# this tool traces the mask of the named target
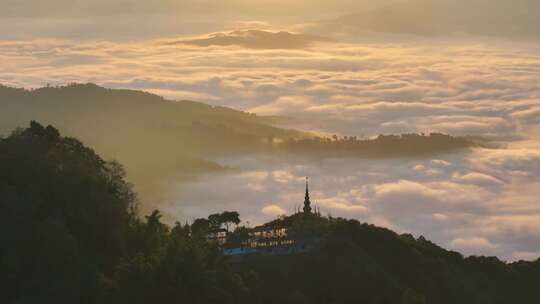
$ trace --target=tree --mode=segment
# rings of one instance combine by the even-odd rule
[[[241,222],[239,213],[235,211],[226,211],[222,213],[220,217],[221,219],[221,223],[225,225],[227,231],[229,231],[230,227],[231,224],[235,224],[236,226]]]
[[[211,229],[217,229],[221,228],[222,222],[222,214],[218,213],[214,214],[212,214],[208,216],[208,219]]]
[[[240,217],[238,212],[234,211],[226,211],[222,213],[211,214],[208,218],[208,219],[211,229],[219,229],[223,227],[224,224],[225,226],[227,231],[229,231],[231,223],[237,225],[241,222]]]
[[[104,161],[92,150],[73,138],[62,137],[57,129],[51,126],[44,127],[33,120],[29,128],[15,132],[5,139],[0,139],[0,241],[2,245],[0,252],[0,261],[8,261],[9,268],[2,267],[2,277],[0,281],[6,292],[2,296],[6,303],[31,301],[34,296],[42,303],[54,302],[58,303],[69,302],[90,303],[97,297],[100,279],[117,264],[126,252],[126,239],[136,199],[131,187],[124,179],[125,173],[119,164]]]
[[[204,235],[210,231],[211,225],[210,221],[207,219],[201,218],[195,219],[191,226],[191,230],[194,235],[200,235],[198,236]]]

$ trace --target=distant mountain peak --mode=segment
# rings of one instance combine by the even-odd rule
[[[167,43],[172,45],[177,44],[193,45],[202,47],[217,46],[237,46],[255,49],[292,49],[309,47],[311,44],[323,42],[332,42],[333,40],[329,38],[320,36],[282,31],[276,32],[252,29],[248,30],[238,30],[227,32],[222,32],[214,33],[204,36],[191,39],[182,39]]]

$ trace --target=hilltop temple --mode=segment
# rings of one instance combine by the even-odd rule
[[[300,214],[310,215],[311,214],[315,215],[320,216],[320,212],[319,208],[315,206],[316,207],[312,208],[312,204],[310,199],[309,186],[309,179],[310,178],[306,177],[305,198],[304,197],[303,207],[301,208],[295,209],[295,215]]]
[[[239,255],[255,253],[266,254],[289,254],[297,252],[310,251],[316,241],[314,237],[302,233],[302,226],[310,222],[319,221],[321,218],[320,213],[317,207],[313,208],[310,198],[309,187],[309,179],[306,178],[305,196],[302,211],[298,207],[293,215],[281,217],[275,220],[245,231],[244,236],[232,236],[223,235],[221,241],[218,242],[222,248],[225,255]]]

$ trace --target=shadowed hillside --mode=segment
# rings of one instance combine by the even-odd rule
[[[208,228],[231,228],[230,223],[240,223],[236,212],[209,215],[208,219],[197,219],[190,225],[177,223],[172,227],[163,224],[159,210],[142,218],[136,213],[134,192],[124,178],[124,171],[119,163],[106,161],[76,139],[62,136],[56,128],[32,122],[28,129],[21,129],[4,139],[0,139],[0,229],[0,265],[3,303],[131,303],[199,303],[253,304],[310,303],[318,304],[339,303],[439,304],[469,303],[473,304],[540,303],[540,295],[536,283],[540,277],[540,261],[507,264],[494,257],[464,257],[458,253],[445,250],[422,237],[416,238],[408,234],[399,235],[389,230],[347,219],[306,215],[281,218],[275,222],[289,222],[295,234],[311,236],[319,240],[319,246],[313,250],[287,255],[249,255],[233,260],[223,255],[216,243],[207,239]],[[235,233],[243,234],[247,228],[236,224]]]
[[[380,135],[373,139],[359,139],[355,136],[339,138],[336,136],[328,138],[291,139],[284,143],[284,148],[289,152],[330,157],[342,157],[347,156],[369,158],[389,158],[419,156],[423,156],[452,151],[466,148],[477,147],[480,145],[468,139],[460,137],[455,137],[438,133],[432,133],[428,135],[420,134],[404,134],[399,136],[393,135]]]
[[[0,134],[6,135],[17,127],[27,125],[30,120],[37,120],[45,124],[53,124],[65,134],[79,138],[96,148],[98,152],[108,159],[117,159],[126,165],[130,179],[137,185],[144,198],[151,200],[156,199],[162,185],[173,180],[191,179],[203,173],[220,171],[226,168],[205,159],[210,156],[223,156],[228,154],[254,152],[265,148],[264,138],[273,137],[285,139],[302,137],[304,133],[280,129],[267,124],[267,119],[243,112],[223,107],[215,107],[196,102],[186,101],[175,102],[166,100],[156,95],[138,91],[106,89],[92,84],[75,84],[64,87],[47,87],[34,90],[17,89],[0,86]]]
[[[29,120],[36,120],[44,124],[53,124],[65,134],[79,138],[92,146],[107,159],[115,159],[125,164],[129,179],[136,185],[144,202],[143,208],[148,212],[162,197],[162,193],[178,181],[192,180],[206,173],[214,173],[232,169],[209,160],[213,158],[272,152],[313,156],[320,157],[352,156],[357,157],[415,157],[475,146],[471,141],[440,134],[424,136],[414,134],[399,136],[380,136],[375,139],[359,140],[355,137],[313,138],[306,132],[285,129],[273,126],[280,119],[276,117],[264,117],[223,107],[216,107],[192,101],[170,101],[156,95],[138,91],[110,89],[103,88],[93,84],[74,84],[63,87],[46,87],[34,90],[19,89],[0,86],[0,134],[6,135],[17,127],[27,125]]]
[[[138,91],[106,89],[92,84],[76,84],[63,87],[49,87],[32,90],[28,90],[0,87],[0,97],[2,108],[2,121],[0,127],[0,132],[6,133],[17,126],[26,125],[31,118],[46,123],[53,123],[69,135],[76,134],[93,145],[97,145],[97,149],[106,155],[112,157],[150,153],[158,153],[162,155],[184,153],[208,155],[247,151],[257,148],[263,137],[273,136],[284,139],[302,136],[300,132],[285,130],[270,126],[267,119],[243,112],[223,107],[215,107],[200,103],[188,101],[169,101],[155,95]]]

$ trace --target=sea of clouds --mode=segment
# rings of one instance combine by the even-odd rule
[[[540,85],[537,80],[540,73],[540,44],[457,41],[437,39],[412,41],[408,43],[314,43],[304,48],[261,49],[256,47],[259,37],[255,37],[251,49],[249,42],[242,40],[243,46],[235,45],[235,37],[231,37],[229,45],[202,47],[180,43],[176,40],[154,40],[138,42],[81,41],[59,40],[30,40],[0,41],[0,83],[16,86],[35,87],[73,82],[93,82],[110,87],[147,90],[173,99],[192,99],[218,105],[224,105],[265,115],[282,115],[294,117],[296,125],[306,122],[309,127],[342,134],[360,135],[365,134],[438,131],[459,135],[478,135],[502,138],[517,138],[539,123]]]
[[[496,255],[507,260],[530,259],[540,256],[540,127],[540,44],[486,40],[431,38],[370,42],[306,41],[309,37],[300,35],[302,47],[260,48],[262,36],[256,33],[234,34],[220,33],[226,42],[219,45],[201,46],[181,42],[212,38],[216,35],[135,41],[48,39],[0,40],[0,83],[13,86],[36,87],[74,82],[93,82],[107,87],[145,90],[176,100],[187,99],[228,106],[264,115],[290,116],[286,126],[345,135],[372,136],[381,133],[433,132],[486,137],[507,147],[503,149],[483,149],[416,159],[363,160],[359,159],[326,159],[318,161],[293,157],[260,156],[220,159],[220,163],[240,168],[240,172],[208,177],[200,181],[180,184],[170,190],[161,206],[169,217],[183,221],[224,209],[239,210],[245,220],[255,225],[284,213],[292,213],[303,201],[304,176],[312,177],[313,200],[324,213],[353,218],[432,239],[440,245],[468,254]]]
[[[540,151],[524,149],[491,150],[487,149],[478,149],[472,152],[440,155],[436,158],[372,160],[352,159],[328,159],[317,161],[272,155],[249,158],[223,159],[222,163],[244,169],[239,173],[209,176],[200,181],[179,185],[170,192],[162,207],[166,213],[188,221],[221,210],[241,210],[243,221],[253,226],[283,214],[291,214],[303,204],[305,176],[310,176],[311,201],[321,209],[323,214],[352,218],[392,229],[401,233],[412,233],[416,236],[422,235],[445,247],[467,254],[496,255],[506,260],[531,259],[540,256],[540,206],[537,199],[540,194]]]

